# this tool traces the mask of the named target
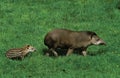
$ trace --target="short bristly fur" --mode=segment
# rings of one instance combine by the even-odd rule
[[[95,32],[89,31],[73,31],[65,29],[55,29],[55,30],[48,32],[46,36],[45,35],[44,43],[47,47],[48,45],[48,47],[50,51],[51,52],[56,56],[58,56],[58,54],[55,50],[58,48],[64,49],[68,49],[66,56],[67,54],[67,56],[71,54],[73,51],[73,50],[77,49],[81,49],[82,51],[82,53],[85,57],[86,53],[86,48],[87,50],[88,46],[92,45],[96,45],[105,44],[105,42],[101,39],[99,38]],[[48,52],[47,55],[49,55]]]

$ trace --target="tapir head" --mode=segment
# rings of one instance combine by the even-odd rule
[[[91,44],[96,45],[106,45],[106,44],[101,38],[96,35],[98,34],[95,34],[91,36]]]

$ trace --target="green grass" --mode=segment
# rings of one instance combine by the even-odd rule
[[[118,4],[119,0],[0,0],[0,78],[120,78],[120,43],[120,10],[115,6]],[[79,55],[73,54],[67,57],[63,56],[57,57],[47,57],[43,55],[43,48],[47,48],[44,44],[43,42],[45,34],[49,31],[56,28],[62,28],[80,31],[81,30],[88,30],[96,32],[102,39],[106,41],[107,45],[108,46],[92,46],[88,48],[88,51],[89,55],[85,57]],[[38,49],[35,53],[30,53],[25,59],[21,61],[11,60],[6,58],[5,55],[6,51],[11,48],[21,47],[25,45],[28,44],[32,45]],[[93,56],[90,55],[92,54]]]

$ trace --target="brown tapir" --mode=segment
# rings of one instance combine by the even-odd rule
[[[86,48],[87,50],[88,46],[93,45],[105,45],[105,43],[102,39],[98,37],[96,33],[91,31],[75,31],[64,29],[57,29],[53,30],[47,33],[46,37],[45,35],[44,43],[49,49],[52,53],[54,53],[55,56],[58,56],[58,54],[55,50],[58,48],[63,49],[68,49],[66,56],[70,55],[75,49],[81,49],[82,51],[82,53],[85,57],[86,55]]]

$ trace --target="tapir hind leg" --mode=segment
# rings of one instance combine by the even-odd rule
[[[82,53],[84,57],[85,55],[86,57],[87,53],[86,51],[87,47],[84,47],[83,49],[82,47]]]
[[[73,51],[73,49],[69,48],[67,52],[66,56],[69,56]]]
[[[58,53],[52,48],[50,49],[55,56],[58,56]]]

